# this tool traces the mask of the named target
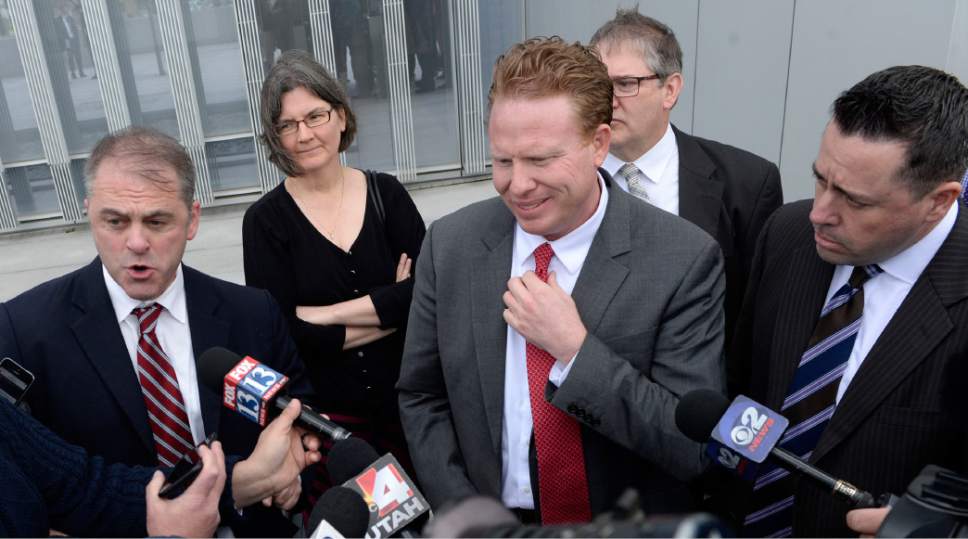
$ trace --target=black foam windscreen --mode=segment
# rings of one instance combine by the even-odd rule
[[[220,347],[212,347],[201,354],[196,365],[198,380],[205,386],[221,394],[223,389],[223,383],[225,375],[243,358],[239,355],[227,349]]]
[[[708,389],[696,389],[682,396],[675,410],[675,418],[676,424],[680,431],[692,440],[702,443],[709,441],[710,435],[718,422],[729,407],[729,401],[721,393]]]
[[[310,535],[324,519],[345,537],[363,537],[367,530],[370,515],[366,504],[360,495],[352,490],[341,486],[334,486],[323,493],[312,510],[306,527]]]
[[[333,485],[340,485],[360,474],[365,469],[374,462],[379,459],[379,455],[371,445],[360,438],[351,437],[335,443],[328,453],[326,467]]]

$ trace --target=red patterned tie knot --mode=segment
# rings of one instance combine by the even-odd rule
[[[533,253],[535,260],[535,273],[541,280],[546,282],[548,278],[548,268],[551,260],[554,255],[553,249],[549,243],[545,242],[536,248]]]
[[[154,331],[157,321],[161,314],[163,307],[156,303],[151,303],[151,304],[133,309],[133,313],[137,318],[139,322],[139,330],[141,334],[150,333]]]

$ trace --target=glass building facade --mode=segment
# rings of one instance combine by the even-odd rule
[[[177,138],[191,152],[199,179],[196,195],[204,207],[250,200],[274,187],[282,179],[259,142],[258,97],[264,75],[284,49],[306,49],[345,84],[358,119],[358,137],[342,157],[352,166],[393,172],[405,183],[476,178],[488,170],[484,110],[493,57],[524,36],[524,0],[0,0],[0,232],[84,222],[84,163],[96,141],[106,133],[131,125],[151,126]]]

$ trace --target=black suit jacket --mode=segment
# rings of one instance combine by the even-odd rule
[[[0,306],[0,357],[12,357],[37,377],[26,398],[35,417],[64,439],[112,462],[155,467],[157,458],[140,386],[122,337],[104,280],[100,261],[97,257],[90,265],[29,290]],[[195,361],[208,349],[219,345],[244,356],[248,355],[291,377],[288,387],[292,395],[306,397],[312,393],[280,309],[267,292],[221,281],[183,265],[185,295]],[[198,388],[205,433],[217,431],[226,454],[249,456],[259,433],[259,426],[221,405],[221,395],[202,385]],[[273,532],[253,529],[254,533]]]
[[[950,400],[951,384],[965,388],[965,379],[954,380],[953,373],[963,371],[968,354],[968,242],[968,214],[963,206],[951,233],[922,274],[865,359],[843,397],[809,460],[816,466],[876,495],[887,492],[900,494],[925,464],[936,464],[964,472],[968,453],[963,415]],[[759,242],[747,295],[737,328],[729,374],[730,394],[743,393],[777,411],[817,321],[835,268],[817,255],[808,215],[813,201],[805,200],[782,207],[767,223]],[[809,480],[800,480],[796,492],[794,534],[800,536],[854,536],[845,525],[846,506]]]
[[[752,262],[756,240],[766,220],[783,202],[782,189],[779,172],[776,165],[754,154],[738,148],[687,134],[673,126],[679,154],[679,215],[700,227],[714,238],[722,249],[725,262],[726,288],[725,306],[726,322],[726,343],[729,344],[742,301]]]

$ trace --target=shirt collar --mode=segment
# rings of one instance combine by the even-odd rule
[[[886,260],[878,264],[885,272],[909,284],[913,284],[920,276],[942,245],[953,228],[959,211],[957,200],[951,206],[943,218],[935,226],[931,231],[915,244]]]
[[[184,288],[184,281],[181,263],[178,267],[175,278],[171,284],[159,297],[152,300],[143,301],[134,299],[127,295],[123,289],[113,278],[102,263],[102,272],[109,296],[119,324],[132,313],[133,309],[153,303],[159,303],[178,323],[187,324],[187,311]]]
[[[643,172],[653,183],[661,183],[668,178],[665,172],[672,158],[678,151],[675,134],[670,124],[667,124],[665,133],[656,144],[633,162],[639,170]],[[602,166],[613,176],[626,163],[609,152]]]
[[[528,233],[516,223],[515,230],[514,248],[515,252],[514,259],[524,261],[533,256],[533,251],[539,246],[547,241],[551,246],[557,259],[571,274],[579,271],[587,254],[588,249],[603,221],[609,195],[603,179],[599,173],[598,180],[601,195],[596,210],[592,216],[573,231],[554,241],[549,241],[541,236]]]

